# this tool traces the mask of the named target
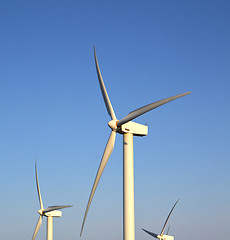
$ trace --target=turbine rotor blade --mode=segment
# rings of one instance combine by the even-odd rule
[[[109,114],[112,120],[116,119],[116,117],[111,103],[105,87],[102,76],[100,71],[98,62],[97,60],[95,46],[94,48],[94,52],[95,62],[98,78],[101,90],[103,97],[107,110],[108,114]]]
[[[114,147],[115,142],[116,132],[114,131],[112,131],[110,135],[109,139],[105,148],[102,159],[101,160],[100,165],[98,169],[96,177],[94,181],[94,182],[90,195],[86,209],[82,225],[80,235],[81,236],[88,211],[92,200],[96,189],[102,174],[105,167],[112,152]]]
[[[154,236],[152,237],[159,238],[157,236],[159,235],[154,233],[153,233],[146,230],[142,228],[142,230],[149,234],[149,235]]]
[[[131,112],[124,118],[117,122],[117,126],[119,127],[125,123],[126,123],[149,111],[158,107],[169,102],[184,96],[189,94],[192,92],[189,92],[181,94],[166,98],[150,104],[146,105]]]
[[[160,235],[162,236],[164,232],[166,225],[170,217],[170,216],[172,213],[175,207],[179,200],[180,199],[178,199],[172,208],[165,222],[162,230]]]
[[[169,233],[170,227],[172,225],[168,225],[170,226],[168,227],[166,235],[170,234]]]
[[[43,210],[43,214],[48,213],[46,212],[50,212],[56,210],[67,208],[72,207],[72,205],[62,205],[58,206],[50,206],[46,209]]]
[[[42,217],[40,214],[38,221],[33,235],[32,240],[34,240],[40,228],[42,221]]]
[[[36,183],[38,195],[40,206],[41,209],[43,209],[43,205],[40,191],[38,179],[37,170],[37,163],[35,160],[35,167],[36,179]]]

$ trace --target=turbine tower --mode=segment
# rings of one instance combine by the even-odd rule
[[[38,210],[39,216],[40,214],[38,221],[33,235],[32,240],[34,240],[40,228],[42,221],[43,216],[47,217],[47,240],[53,240],[53,217],[60,217],[62,216],[62,212],[57,210],[65,208],[72,207],[72,205],[51,206],[50,206],[46,209],[44,209],[40,191],[38,179],[37,170],[37,165],[35,161],[35,167],[36,181],[38,196],[40,205],[40,209]]]
[[[96,176],[91,192],[86,209],[81,229],[80,236],[81,236],[88,211],[96,189],[104,169],[111,154],[113,150],[115,142],[116,133],[119,133],[123,135],[123,240],[134,240],[135,238],[134,206],[134,177],[133,154],[133,136],[143,136],[147,135],[148,131],[148,127],[131,121],[147,112],[171,101],[184,96],[190,93],[190,92],[185,93],[170,97],[164,99],[147,105],[130,112],[127,116],[120,120],[117,119],[104,84],[102,76],[99,67],[96,55],[95,46],[94,49],[94,54],[96,67],[99,83],[104,101],[107,111],[112,120],[107,124],[112,130],[103,154],[99,168],[97,172]]]
[[[175,207],[179,200],[180,199],[178,199],[172,208],[165,222],[162,230],[160,234],[153,233],[146,230],[142,228],[143,232],[144,231],[155,238],[162,240],[174,240],[174,236],[170,236],[168,235],[170,226],[169,227],[167,232],[165,236],[164,233],[164,232],[168,221]]]

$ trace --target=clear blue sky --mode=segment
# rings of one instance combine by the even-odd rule
[[[140,123],[149,124],[149,136],[134,139],[135,175],[135,203],[136,239],[148,240],[152,239],[140,229],[143,227],[154,232],[159,232],[168,213],[177,198],[181,198],[171,218],[171,232],[177,240],[214,239],[229,235],[230,197],[230,143],[230,94],[230,1],[197,0],[191,1],[152,0],[138,1],[14,1],[2,0],[0,6],[0,147],[0,193],[1,214],[0,223],[0,239],[15,240],[31,239],[38,217],[37,211],[39,207],[35,183],[34,162],[38,160],[38,173],[44,206],[60,204],[73,204],[75,208],[63,210],[63,218],[54,220],[54,236],[56,240],[80,239],[79,234],[85,209],[90,192],[110,130],[107,123],[110,119],[106,111],[100,91],[93,58],[93,46],[96,46],[98,59],[104,80],[117,117],[121,118],[134,109],[166,97],[192,90],[190,95],[161,107],[135,120]],[[96,192],[86,222],[82,238],[87,240],[108,239],[113,240],[122,239],[122,137],[117,135],[115,147]],[[37,240],[45,238],[46,221],[37,235]]]

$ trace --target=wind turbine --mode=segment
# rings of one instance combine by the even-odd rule
[[[157,238],[161,240],[174,240],[174,236],[169,236],[168,234],[170,226],[170,224],[168,230],[166,234],[167,235],[164,235],[164,231],[166,227],[168,221],[175,207],[179,200],[180,199],[178,199],[172,208],[165,222],[162,230],[160,234],[159,235],[155,233],[150,232],[142,228],[143,232],[144,231],[155,238]]]
[[[91,202],[100,179],[104,169],[111,154],[113,150],[115,142],[115,137],[117,132],[123,135],[123,240],[134,240],[135,238],[134,206],[134,177],[133,154],[133,136],[143,136],[147,135],[148,131],[148,127],[131,121],[141,115],[151,110],[171,101],[184,96],[190,93],[190,92],[185,93],[170,97],[164,99],[147,105],[130,112],[127,116],[120,120],[117,119],[104,84],[101,73],[99,67],[96,55],[95,46],[94,49],[94,54],[97,74],[102,94],[107,111],[112,120],[107,124],[112,130],[103,154],[99,168],[97,172],[96,176],[91,192],[86,209],[81,229],[80,235],[81,237],[86,218]]]
[[[40,191],[38,179],[37,170],[37,165],[35,162],[35,167],[36,181],[38,196],[40,205],[40,209],[38,210],[39,216],[40,214],[38,221],[33,235],[32,240],[34,240],[40,228],[42,221],[43,216],[47,217],[47,240],[53,240],[53,217],[60,217],[62,216],[62,212],[57,210],[65,208],[72,207],[72,205],[68,205],[52,206],[47,207],[49,208],[44,209]]]

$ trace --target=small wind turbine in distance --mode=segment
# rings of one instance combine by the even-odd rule
[[[175,207],[179,200],[180,199],[178,199],[172,208],[165,222],[162,230],[160,234],[159,235],[155,233],[150,232],[142,228],[143,232],[144,231],[155,238],[157,238],[161,240],[174,240],[174,236],[170,236],[168,235],[170,226],[169,227],[166,235],[164,235],[164,231],[166,227],[168,221]]]
[[[133,155],[133,136],[143,136],[147,135],[148,131],[148,127],[144,125],[133,122],[132,120],[142,115],[147,112],[171,101],[184,96],[190,93],[190,92],[185,93],[170,97],[164,99],[147,105],[131,112],[127,116],[120,120],[117,119],[104,84],[101,73],[99,67],[96,55],[95,46],[94,49],[94,54],[96,67],[99,83],[106,108],[111,120],[108,124],[111,129],[112,130],[106,146],[100,164],[90,195],[86,209],[81,229],[80,235],[81,237],[88,211],[96,189],[104,169],[111,154],[114,148],[116,132],[123,135],[123,240],[134,240],[135,238],[134,206],[134,178]]]
[[[47,240],[53,240],[53,217],[60,217],[62,216],[62,212],[57,210],[65,208],[72,207],[72,205],[68,205],[52,206],[47,207],[49,208],[44,209],[40,191],[38,179],[37,170],[37,165],[35,161],[35,167],[36,181],[38,196],[40,205],[40,209],[38,210],[39,216],[40,214],[38,221],[33,235],[32,240],[34,240],[40,228],[42,221],[43,216],[47,217]]]

